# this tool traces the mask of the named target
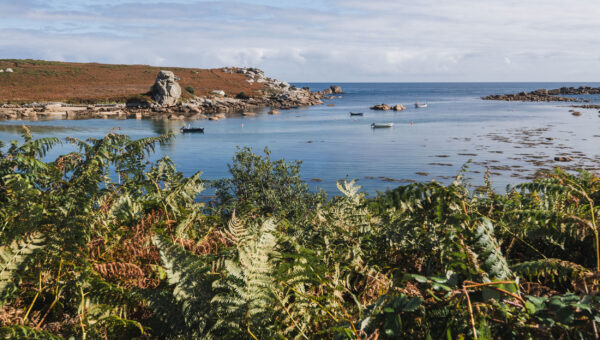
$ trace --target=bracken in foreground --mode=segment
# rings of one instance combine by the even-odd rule
[[[238,151],[230,168],[232,177],[213,183],[218,199],[207,204],[195,200],[206,184],[197,175],[184,177],[167,157],[148,165],[145,159],[157,143],[167,143],[172,136],[133,140],[117,133],[86,141],[68,139],[78,150],[47,163],[45,155],[59,140],[54,138],[34,139],[26,129],[23,143],[11,142],[0,155],[0,338],[152,339],[211,338],[239,339],[306,338],[369,339],[418,338],[432,339],[553,338],[597,338],[600,318],[598,287],[600,260],[597,218],[600,201],[600,178],[584,171],[576,176],[558,170],[532,182],[509,188],[506,194],[494,193],[489,182],[485,189],[472,191],[462,180],[463,169],[452,184],[420,183],[400,187],[367,200],[354,181],[338,183],[342,195],[328,200],[323,192],[311,193],[299,178],[299,164],[271,160],[268,152],[262,157],[245,148]]]

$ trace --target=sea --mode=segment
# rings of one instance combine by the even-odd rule
[[[570,107],[575,103],[556,102],[542,103],[495,101],[483,101],[483,96],[566,86],[587,86],[600,87],[600,83],[336,83],[345,91],[321,105],[281,111],[281,115],[269,115],[266,107],[251,118],[232,113],[225,119],[217,121],[200,120],[183,122],[162,120],[109,119],[14,121],[0,121],[0,139],[7,144],[12,140],[21,140],[22,125],[28,125],[35,137],[54,137],[100,138],[116,128],[134,138],[160,135],[172,130],[178,135],[171,143],[157,148],[151,159],[156,160],[167,155],[174,161],[179,171],[188,176],[201,170],[203,179],[209,181],[230,176],[228,169],[237,148],[247,146],[260,155],[266,147],[271,150],[271,159],[300,160],[302,178],[312,190],[325,190],[331,195],[337,195],[336,182],[345,179],[358,181],[366,195],[373,196],[378,192],[415,182],[434,181],[449,184],[464,169],[464,179],[475,187],[483,184],[486,170],[494,187],[500,191],[530,179],[541,169],[552,169],[558,166],[570,171],[581,169],[596,172],[600,167],[600,113],[598,109],[583,109]],[[65,141],[46,156],[49,161],[74,150],[74,146]],[[402,104],[407,108],[403,111],[373,111],[368,107],[384,103],[390,105]],[[205,128],[205,134],[182,134],[178,132],[182,124]],[[307,86],[314,90],[323,90],[333,83],[295,83],[300,87]],[[590,104],[600,104],[600,95],[581,95],[576,97],[590,100]],[[393,127],[373,129],[371,123],[394,123]],[[558,156],[573,158],[568,162],[558,162],[553,159]],[[416,108],[414,102],[427,103],[428,108]],[[351,116],[348,112],[363,112],[364,116]],[[582,116],[573,116],[570,110],[580,111]]]

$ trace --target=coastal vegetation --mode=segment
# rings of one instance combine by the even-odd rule
[[[190,86],[186,86],[184,89],[189,93],[193,95],[195,92],[195,91],[194,87]]]
[[[112,102],[124,103],[140,95],[147,93],[154,82],[157,74],[163,68],[144,65],[125,65],[90,63],[58,62],[52,61],[25,59],[0,59],[0,69],[10,68],[15,71],[11,73],[4,72],[0,74],[0,103],[20,104],[21,103],[57,101],[75,104],[90,104]],[[187,91],[183,93],[184,99],[208,95],[216,88],[232,94],[244,92],[251,96],[256,95],[264,88],[264,84],[247,82],[244,74],[234,73],[226,73],[221,69],[207,69],[168,67],[179,76],[182,88],[194,88],[193,92]]]
[[[167,156],[153,163],[147,159],[157,145],[171,141],[172,135],[134,140],[115,131],[100,139],[35,139],[25,127],[22,142],[14,141],[0,148],[0,338],[79,339],[184,339],[207,338],[242,339],[394,339],[399,338],[446,339],[598,338],[600,258],[599,214],[600,178],[588,172],[570,173],[557,169],[498,194],[486,177],[486,186],[475,189],[462,179],[469,168],[464,167],[449,186],[434,182],[409,184],[368,199],[354,180],[339,181],[339,195],[330,198],[323,192],[311,192],[300,176],[300,162],[273,161],[267,149],[262,156],[247,148],[238,149],[230,166],[230,178],[208,183],[198,173],[185,178]],[[58,143],[71,143],[76,151],[49,160],[48,154]],[[215,191],[215,198],[204,202],[197,198],[208,187]]]

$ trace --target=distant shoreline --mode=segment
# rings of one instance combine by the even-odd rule
[[[90,63],[71,63],[36,60],[6,60],[0,60],[0,104],[0,119],[7,120],[21,119],[32,120],[50,117],[61,117],[77,119],[88,118],[116,118],[204,119],[216,120],[225,118],[225,113],[239,113],[252,112],[262,108],[285,109],[322,104],[322,98],[334,98],[330,95],[341,93],[341,88],[333,86],[323,91],[312,92],[309,88],[298,88],[286,82],[264,76],[264,71],[254,68],[242,68],[230,67],[217,69],[166,68],[138,65],[117,65]],[[170,97],[169,103],[155,102],[154,85],[159,70],[169,70],[177,77],[172,88],[177,98]]]
[[[600,87],[580,86],[578,88],[572,87],[563,87],[556,89],[540,89],[529,92],[520,92],[515,94],[491,95],[481,98],[485,100],[522,101],[527,102],[550,102],[554,101],[559,102],[589,102],[589,99],[569,97],[563,97],[563,95],[600,95]]]

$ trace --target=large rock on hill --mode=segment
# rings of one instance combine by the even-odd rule
[[[178,78],[170,71],[161,70],[158,74],[154,85],[153,85],[151,90],[153,99],[159,104],[163,106],[171,106],[176,105],[177,101],[181,97],[182,91],[180,86],[177,82]]]

